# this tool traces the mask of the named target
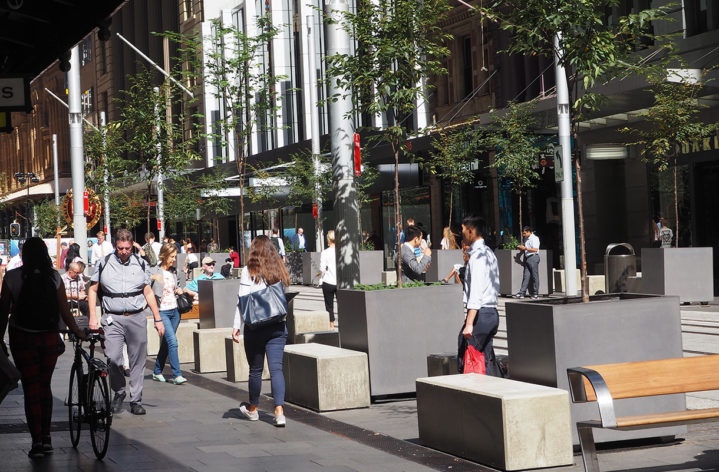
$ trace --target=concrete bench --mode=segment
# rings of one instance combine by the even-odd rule
[[[337,347],[341,347],[340,340],[339,331],[335,330],[328,331],[320,331],[295,334],[295,344],[317,343]]]
[[[428,377],[458,374],[458,368],[457,353],[443,353],[441,354],[430,354],[427,358],[427,365]]]
[[[244,347],[244,336],[241,334],[239,343],[235,343],[231,336],[225,337],[225,350],[227,373],[227,379],[231,382],[235,382],[248,381],[249,373],[249,366]],[[270,377],[267,362],[267,358],[265,357],[262,379],[269,379]]]
[[[224,339],[232,334],[232,328],[212,328],[208,329],[198,329],[193,332],[193,340],[195,371],[200,373],[219,372],[223,372],[227,370]]]
[[[318,411],[325,411],[369,407],[370,403],[368,360],[365,353],[315,343],[287,345],[284,351],[283,368],[286,386],[286,400]]]
[[[666,359],[569,368],[567,372],[573,403],[597,402],[599,418],[595,420],[577,421],[577,428],[586,472],[600,472],[595,447],[593,429],[631,430],[657,428],[703,422],[719,421],[719,408],[709,408],[663,412],[657,413],[646,407],[645,414],[625,416],[619,416],[615,408],[615,401],[623,399],[636,399],[664,395],[712,390],[719,390],[719,378],[716,373],[719,369],[719,355]]]
[[[423,445],[503,470],[515,470],[553,467],[574,464],[568,391],[564,390],[477,374],[462,374],[416,379],[417,407],[420,440]]]
[[[291,310],[287,317],[288,344],[293,344],[297,342],[296,339],[297,335],[304,333],[323,331],[329,330],[329,316],[328,312],[324,310],[312,311],[299,311]]]
[[[396,284],[397,282],[397,272],[394,270],[390,271],[383,271],[382,274],[382,280],[381,280],[385,285],[389,285]]]
[[[181,321],[176,332],[176,336],[178,341],[178,354],[180,363],[194,363],[193,331],[198,328],[199,323],[196,321]],[[147,317],[147,355],[152,356],[156,356],[159,351],[161,339],[154,327],[154,317]]]

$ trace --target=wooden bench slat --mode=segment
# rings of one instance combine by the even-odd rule
[[[597,371],[604,379],[614,399],[618,399],[671,394],[719,389],[719,355],[704,356],[613,364],[590,366],[584,367]],[[597,401],[590,381],[584,378],[586,396],[588,401]]]
[[[633,427],[644,426],[650,427],[653,425],[671,423],[679,423],[684,424],[688,422],[703,420],[707,420],[713,418],[719,419],[719,408],[709,408],[711,409],[689,410],[651,414],[629,416],[617,418],[617,429],[629,428]]]

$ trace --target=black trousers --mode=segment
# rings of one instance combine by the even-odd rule
[[[494,371],[495,359],[493,348],[493,338],[498,330],[499,322],[499,318],[497,309],[493,307],[489,308],[480,308],[474,320],[472,336],[468,339],[465,339],[462,333],[464,327],[463,323],[460,329],[458,339],[458,369],[459,373],[463,373],[464,364],[463,359],[467,345],[471,345],[476,349],[484,354],[487,373],[490,375],[498,376]]]
[[[337,290],[337,286],[323,282],[322,287],[323,295],[324,297],[325,307],[329,314],[329,318],[330,322],[335,322],[334,307],[334,299],[336,295]]]

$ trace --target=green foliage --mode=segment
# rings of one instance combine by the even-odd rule
[[[430,283],[420,282],[408,282],[401,285],[403,286],[399,286],[395,284],[387,284],[383,283],[373,284],[356,284],[354,287],[355,290],[368,291],[372,291],[392,289],[403,288],[410,288],[423,287],[436,286],[441,285],[441,282]]]
[[[500,243],[500,248],[506,250],[513,250],[517,249],[520,244],[519,240],[513,235],[510,234],[505,241],[501,244]]]
[[[522,194],[529,188],[533,187],[539,179],[539,175],[536,170],[537,162],[537,154],[540,149],[541,136],[534,134],[535,120],[532,114],[535,105],[535,101],[523,103],[510,103],[503,115],[495,114],[487,131],[480,140],[487,148],[495,150],[495,158],[492,166],[496,167],[500,176],[509,180],[515,193]]]
[[[126,228],[130,229],[135,227],[141,223],[146,214],[147,209],[140,204],[145,194],[138,192],[131,192],[127,193],[121,192],[110,193],[110,208],[111,206],[110,218],[111,224],[113,228]]]
[[[375,250],[375,246],[373,242],[371,241],[362,241],[360,244],[360,250],[365,251],[373,251]]]
[[[228,214],[232,208],[232,200],[222,196],[222,192],[229,188],[228,173],[214,169],[208,173],[196,174],[185,174],[175,176],[172,182],[168,184],[168,193],[170,197],[165,200],[165,216],[170,220],[187,223],[195,221],[197,208],[203,216],[220,216]]]
[[[55,237],[60,214],[60,209],[55,204],[54,200],[48,199],[35,206],[36,217],[34,223],[40,237],[45,238]]]

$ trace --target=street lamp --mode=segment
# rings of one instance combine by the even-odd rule
[[[26,235],[26,239],[31,237],[30,199],[30,183],[39,183],[39,178],[32,172],[17,172],[13,175],[20,185],[27,183],[26,211],[25,217],[27,224]]]

